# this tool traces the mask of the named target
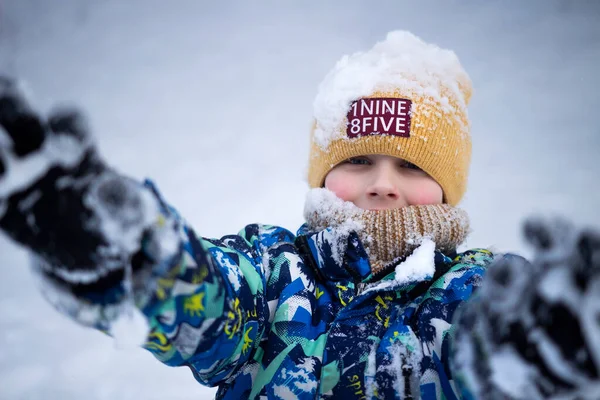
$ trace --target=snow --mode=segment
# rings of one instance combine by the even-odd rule
[[[149,332],[150,328],[148,321],[140,310],[135,306],[135,302],[133,290],[133,268],[131,264],[128,264],[125,273],[124,284],[125,294],[125,298],[122,304],[122,309],[115,320],[111,325],[111,335],[115,340],[116,348],[129,348],[142,346],[145,342]]]
[[[569,307],[575,314],[581,305],[579,296],[580,290],[573,281],[573,276],[570,270],[566,268],[555,268],[546,274],[545,274],[539,286],[539,293],[548,303],[560,302],[564,305]]]
[[[365,211],[356,206],[352,203],[339,198],[330,190],[323,188],[315,188],[308,191],[304,207],[304,215],[310,226],[317,230],[325,229],[331,226],[335,223],[335,229],[328,229],[319,233],[321,236],[317,242],[330,244],[332,253],[332,257],[337,264],[341,265],[348,241],[348,237],[351,232],[360,232],[363,228],[361,220],[357,217]],[[318,253],[319,259],[322,254]]]
[[[119,313],[119,315],[115,321],[111,324],[111,335],[115,340],[115,346],[117,349],[130,348],[135,348],[144,344],[150,329],[146,317],[131,303],[126,303],[126,309]]]
[[[412,393],[416,393],[415,382],[416,384],[416,375],[423,356],[421,352],[417,351],[410,351],[407,349],[407,345],[399,341],[394,341],[391,345],[389,351],[392,357],[391,363],[386,366],[379,366],[378,369],[386,370],[392,377],[392,384],[399,398],[403,398],[407,397],[405,392],[407,378]],[[412,371],[408,377],[404,376],[405,371],[409,369]],[[418,346],[413,348],[418,349]]]
[[[98,214],[98,220],[96,229],[101,232],[110,244],[118,243],[128,255],[135,252],[139,247],[143,231],[149,227],[157,225],[160,215],[158,202],[148,189],[141,190],[138,182],[117,176],[110,172],[99,175],[83,199],[84,204]],[[116,207],[107,197],[118,195],[120,204]]]
[[[396,267],[395,272],[395,280],[397,284],[401,284],[417,280],[423,280],[434,275],[435,271],[435,265],[434,261],[435,251],[435,244],[431,239],[423,238],[419,247],[405,260]]]
[[[59,165],[68,167],[78,163],[84,155],[87,146],[83,145],[76,139],[72,137],[64,135],[52,137],[53,140],[46,140],[43,145],[42,150],[32,155],[21,158],[14,157],[12,154],[3,154],[3,162],[8,170],[0,192],[0,197],[5,197],[8,193],[12,193],[28,186],[32,182],[39,178],[50,166]],[[27,171],[27,176],[32,178],[29,180],[20,179],[20,175],[12,173],[13,168],[22,171]],[[0,132],[5,136],[5,132]]]
[[[378,42],[369,50],[342,57],[320,84],[314,103],[314,115],[317,122],[314,134],[315,142],[322,150],[326,150],[332,140],[343,138],[346,131],[339,126],[346,116],[350,104],[355,100],[369,95],[378,90],[383,91],[397,88],[408,96],[418,96],[440,105],[443,111],[449,114],[453,112],[447,97],[447,90],[460,109],[466,113],[466,100],[461,91],[470,90],[471,84],[455,53],[449,50],[442,49],[433,44],[428,44],[410,32],[404,31],[392,31],[387,34],[385,40]],[[458,123],[465,129],[464,122],[457,118]]]
[[[402,262],[396,266],[394,279],[372,282],[365,285],[364,290],[361,294],[363,295],[373,291],[377,291],[402,285],[412,281],[423,280],[432,277],[435,272],[435,265],[434,261],[435,251],[435,243],[428,238],[423,238],[421,244],[413,252],[413,253]]]
[[[519,357],[511,347],[507,347],[498,351],[491,355],[491,361],[492,368],[491,375],[491,380],[507,394],[515,398],[521,397],[531,389],[530,380],[536,375],[537,371],[532,369],[530,365]]]
[[[519,222],[533,211],[544,213],[557,211],[581,223],[599,226],[600,172],[597,156],[600,145],[597,120],[600,53],[597,3],[589,2],[536,1],[507,3],[426,1],[420,2],[379,1],[376,5],[358,1],[309,3],[239,2],[223,4],[186,1],[177,4],[148,0],[87,2],[64,0],[59,5],[41,0],[2,1],[0,17],[0,70],[23,78],[37,105],[47,111],[58,103],[81,104],[87,111],[99,149],[112,165],[138,179],[152,177],[163,193],[200,234],[218,236],[236,232],[247,223],[258,222],[277,224],[293,230],[300,225],[307,186],[304,180],[313,103],[320,81],[343,54],[351,54],[384,39],[388,31],[409,30],[427,41],[455,51],[475,85],[469,109],[474,151],[468,193],[461,206],[468,211],[473,232],[467,245],[528,253],[528,247],[522,243]],[[117,350],[111,337],[76,325],[52,309],[38,292],[27,264],[27,256],[4,236],[0,236],[0,273],[0,399],[108,399],[210,399],[216,390],[199,386],[188,369],[165,367],[144,350]]]
[[[348,234],[352,231],[362,230],[361,221],[357,221],[354,217],[365,212],[351,202],[340,199],[331,190],[324,188],[315,188],[308,191],[306,198],[304,209],[304,215],[306,220],[310,220],[315,219],[318,215],[318,222],[323,222],[323,225],[313,225],[318,229],[325,229],[331,221],[337,221],[343,218],[336,230],[342,231]]]
[[[377,383],[375,379],[377,368],[377,350],[381,340],[377,339],[373,339],[373,343],[371,345],[371,349],[368,356],[364,379],[365,383],[365,387],[366,395],[368,399],[372,398],[377,388]]]
[[[561,348],[557,345],[556,341],[545,332],[538,328],[533,330],[530,335],[532,341],[536,343],[540,353],[544,361],[544,364],[553,375],[565,380],[565,381],[574,383],[575,387],[583,384],[587,379],[582,375],[579,369],[574,368],[569,364],[564,362],[565,358]],[[496,370],[497,366],[492,365],[492,370]],[[510,386],[507,381],[503,386]]]
[[[598,315],[600,315],[600,303],[597,298],[597,296],[587,296],[581,305],[581,319],[584,333],[586,332],[586,338],[588,345],[592,350],[592,357],[595,364],[600,363],[600,337],[597,333],[598,319]],[[593,293],[600,293],[600,281],[597,277],[594,281],[590,282],[588,290]]]

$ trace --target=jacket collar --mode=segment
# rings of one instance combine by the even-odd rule
[[[369,258],[356,232],[345,232],[330,228],[315,232],[310,230],[307,224],[303,224],[298,231],[296,243],[305,260],[324,281],[351,281],[357,283],[369,283],[379,281],[394,281],[396,277],[395,267],[405,260],[400,259],[389,265],[377,275],[372,275]],[[435,250],[434,257],[435,272],[421,276],[410,282],[404,281],[403,285],[409,283],[413,284],[422,281],[428,281],[446,272],[452,262],[451,258]]]

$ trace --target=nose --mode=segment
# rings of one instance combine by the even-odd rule
[[[398,178],[394,174],[392,168],[386,166],[382,166],[374,171],[373,179],[368,188],[368,196],[373,199],[390,200],[396,200],[400,198],[400,194]]]

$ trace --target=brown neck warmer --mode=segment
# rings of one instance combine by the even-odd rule
[[[375,274],[381,271],[388,265],[410,255],[421,243],[424,238],[430,238],[436,245],[436,249],[443,252],[452,251],[465,240],[469,232],[469,220],[465,211],[447,204],[409,206],[398,209],[372,211],[360,209],[351,203],[342,201],[331,192],[325,189],[313,189],[307,199],[305,210],[305,217],[309,226],[317,231],[330,227],[356,231],[361,239],[370,259],[372,273]]]

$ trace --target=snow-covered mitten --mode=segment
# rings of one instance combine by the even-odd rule
[[[537,252],[532,264],[515,255],[506,255],[492,265],[476,297],[463,307],[456,321],[453,342],[453,371],[457,382],[468,399],[600,399],[600,232],[576,229],[564,220],[530,219],[524,224],[524,236]]]
[[[159,217],[159,203],[147,188],[109,168],[100,156],[92,141],[82,116],[74,111],[59,111],[46,120],[34,112],[11,80],[0,77],[0,227],[6,234],[42,259],[46,275],[72,288],[84,289],[88,285],[109,286],[122,279],[124,268],[140,249],[144,235]]]

